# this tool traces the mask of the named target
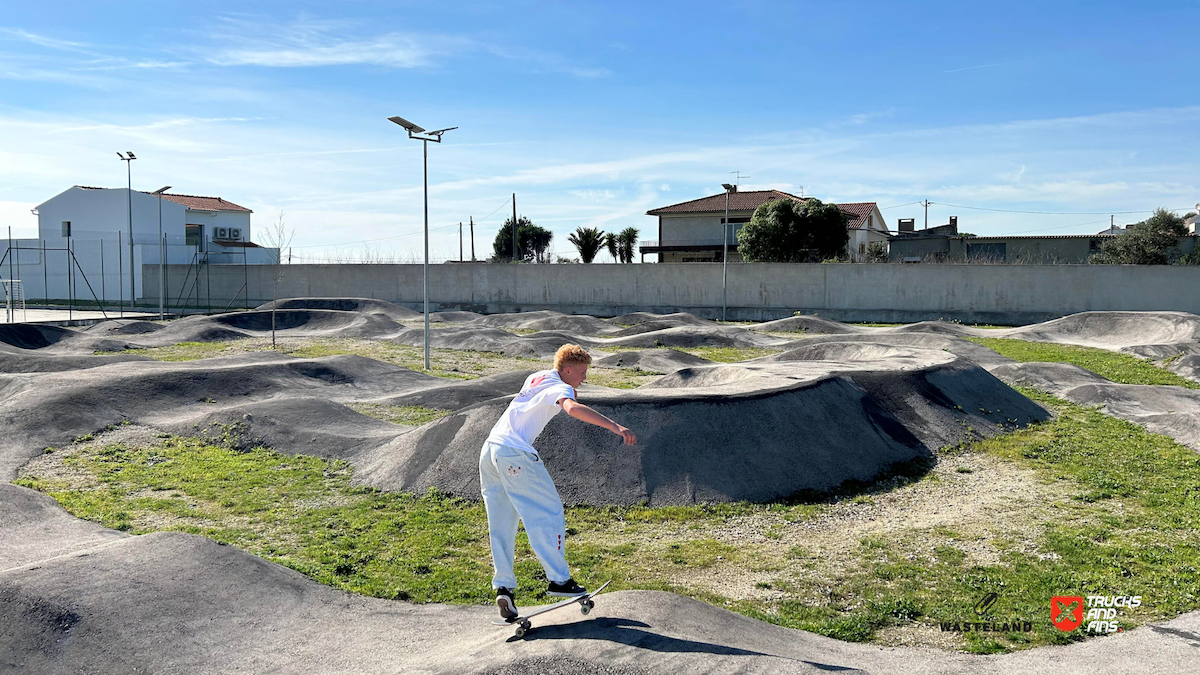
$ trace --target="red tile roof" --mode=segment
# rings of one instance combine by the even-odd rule
[[[225,200],[219,197],[213,197],[164,193],[163,198],[183,205],[189,209],[211,211],[235,211],[252,213],[252,210]],[[94,190],[111,189],[91,186],[76,185],[77,189]]]
[[[164,193],[163,198],[183,205],[189,209],[211,211],[228,211],[253,212],[249,209],[225,200],[219,197],[213,197]]]
[[[729,194],[729,211],[753,211],[763,204],[780,199],[793,199],[802,201],[806,198],[775,190],[735,192]],[[725,192],[715,195],[684,202],[648,211],[647,215],[657,215],[699,213],[723,213],[725,209]],[[848,229],[860,229],[866,227],[868,216],[876,206],[875,202],[838,204],[839,209],[848,215]]]
[[[848,229],[861,229],[866,227],[868,216],[872,213],[876,206],[876,202],[868,202],[864,203],[852,203],[838,204],[839,209],[848,216]]]
[[[710,213],[725,212],[725,192],[712,196],[696,199],[648,211],[646,215],[680,214],[687,213]],[[756,191],[735,192],[729,194],[729,210],[735,211],[753,210],[768,202],[783,199],[790,199],[803,200],[804,198],[780,191],[774,190]]]

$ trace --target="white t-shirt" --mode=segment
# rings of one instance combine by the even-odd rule
[[[493,427],[487,441],[536,453],[532,443],[548,423],[561,409],[559,401],[565,398],[575,400],[576,394],[574,388],[563,382],[555,369],[532,373],[525,382],[522,389]]]

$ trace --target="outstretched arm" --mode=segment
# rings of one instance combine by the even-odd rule
[[[606,429],[622,437],[623,442],[626,446],[636,444],[636,436],[632,431],[620,425],[589,407],[569,398],[563,398],[561,402],[562,408],[569,416]]]

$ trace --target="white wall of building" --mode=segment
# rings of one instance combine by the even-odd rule
[[[212,243],[213,227],[241,227],[241,241],[250,241],[250,213],[239,211],[209,211],[193,210],[167,199],[161,199],[161,223],[165,244],[159,241],[160,201],[156,195],[123,189],[90,189],[72,187],[38,206],[39,239],[13,240],[12,255],[4,259],[0,277],[22,279],[27,298],[78,299],[90,302],[94,297],[112,303],[129,300],[131,268],[135,297],[157,296],[157,289],[144,289],[142,282],[143,265],[157,265],[165,248],[165,264],[186,265],[197,262],[199,247],[186,245],[185,225],[204,225],[204,247],[210,264],[266,264],[274,261],[274,249],[218,246]],[[130,262],[129,219],[132,206],[133,258]],[[70,239],[63,236],[62,221],[71,222]],[[0,240],[0,248],[7,251],[9,243]]]

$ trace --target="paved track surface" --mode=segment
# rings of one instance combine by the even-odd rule
[[[132,537],[72,518],[44,494],[0,483],[0,671],[37,673],[714,673],[1044,673],[1053,672],[1188,673],[1200,662],[1200,612],[1102,639],[993,657],[852,644],[767,624],[695,601],[659,591],[603,594],[587,618],[570,611],[552,614],[523,641],[489,623],[495,608],[416,605],[347,595],[238,550],[187,534],[163,533]],[[1197,447],[1200,404],[1181,388],[1119,385],[1062,364],[1016,364],[958,336],[976,334],[1091,345],[1152,358],[1176,356],[1176,371],[1194,377],[1199,317],[1170,313],[1090,313],[1024,328],[996,332],[934,322],[894,328],[865,328],[799,316],[746,329],[689,316],[634,314],[607,320],[542,312],[494,317],[447,311],[438,315],[437,345],[545,357],[565,341],[646,351],[619,352],[612,365],[671,373],[634,393],[586,388],[580,398],[652,428],[666,414],[682,429],[706,421],[718,429],[746,416],[794,417],[797,410],[827,410],[828,421],[806,420],[805,429],[849,423],[850,435],[808,439],[866,472],[947,441],[963,401],[986,400],[997,410],[969,414],[977,429],[998,430],[1000,416],[1037,419],[1041,411],[1003,383],[1027,383],[1132,420]],[[429,449],[472,448],[527,372],[456,383],[354,356],[301,359],[266,353],[172,364],[125,355],[92,356],[93,351],[261,335],[270,330],[270,307],[253,312],[183,319],[164,325],[139,321],[113,321],[81,330],[0,325],[0,477],[9,478],[41,449],[126,419],[183,435],[215,424],[239,423],[247,443],[263,442],[284,451],[347,458],[359,467],[360,478],[396,488],[451,477],[469,491],[470,473]],[[275,326],[286,335],[370,338],[415,343],[417,315],[401,307],[363,299],[292,299],[276,303]],[[608,495],[642,492],[663,504],[715,497],[701,463],[680,468],[667,443],[646,439],[652,454],[640,456],[636,472],[614,474]],[[411,432],[352,412],[344,403],[424,404],[458,412]],[[591,453],[586,463],[557,462],[566,472],[596,471],[588,462],[614,462],[581,427],[557,418],[543,440],[549,454],[575,446]],[[698,363],[663,349],[670,346],[764,347],[780,352],[742,364]],[[834,481],[845,468],[827,460],[824,471],[791,479]],[[500,327],[541,331],[517,336]],[[871,445],[857,456],[844,454],[854,446]]]

